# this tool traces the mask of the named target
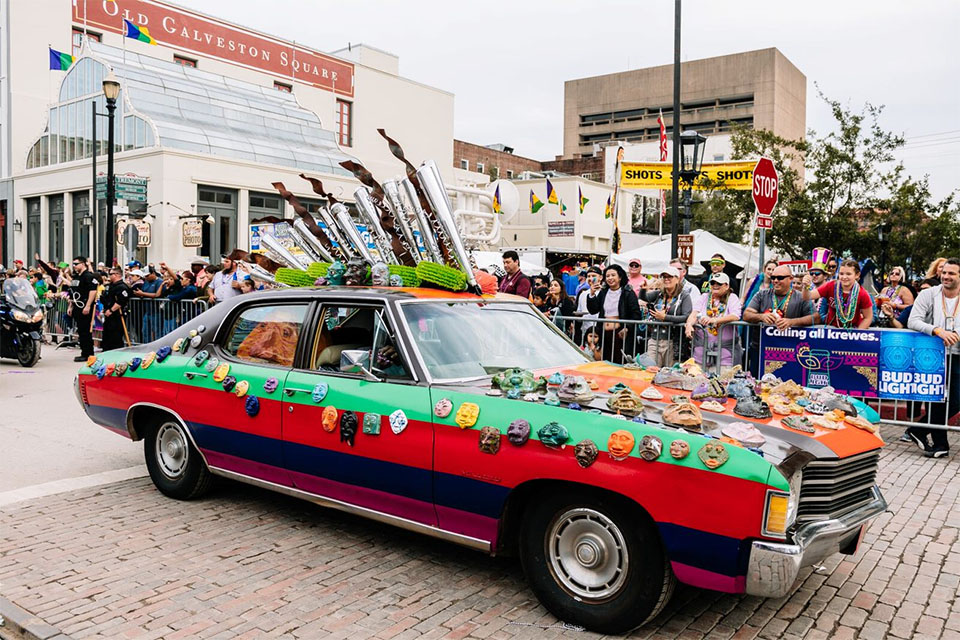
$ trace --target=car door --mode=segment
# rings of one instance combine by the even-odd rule
[[[304,366],[289,373],[283,390],[283,457],[295,488],[338,502],[430,526],[436,526],[432,489],[433,432],[428,388],[416,380],[407,361],[400,352],[396,334],[383,304],[354,301],[325,301],[319,312]],[[360,363],[342,371],[341,359]]]
[[[281,391],[293,364],[298,342],[309,307],[309,302],[267,300],[244,305],[227,318],[215,344],[204,346],[208,358],[196,353],[183,367],[177,401],[178,410],[190,429],[209,466],[228,472],[285,486],[290,486],[290,477],[283,467],[282,452]]]

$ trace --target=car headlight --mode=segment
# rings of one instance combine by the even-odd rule
[[[773,537],[786,538],[786,533],[789,528],[796,520],[800,489],[802,481],[802,470],[793,474],[788,482],[791,489],[787,492],[772,490],[767,491],[762,531],[763,535]]]
[[[14,309],[12,313],[13,317],[16,321],[27,323],[31,322],[30,318],[27,314],[20,310]]]

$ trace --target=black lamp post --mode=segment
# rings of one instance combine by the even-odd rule
[[[698,132],[688,130],[680,133],[680,140],[681,148],[679,177],[685,182],[685,187],[683,203],[684,209],[684,234],[690,233],[690,228],[692,197],[692,185],[700,173],[705,149],[705,143],[707,138]]]
[[[887,249],[889,242],[889,235],[892,229],[892,223],[882,222],[877,227],[878,238],[881,246],[880,275],[880,286],[882,287],[885,279],[886,271],[886,259]]]
[[[112,70],[102,83],[108,114],[108,151],[106,197],[106,251],[105,262],[108,269],[113,266],[116,241],[114,225],[114,207],[116,194],[115,189],[114,160],[114,124],[116,103],[120,90],[120,84]]]

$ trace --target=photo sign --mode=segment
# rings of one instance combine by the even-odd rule
[[[945,355],[942,340],[907,330],[852,330],[821,326],[780,331],[771,326],[764,326],[761,335],[761,351],[763,355],[763,372],[812,388],[832,387],[839,393],[858,397],[926,401],[943,401],[946,392]]]
[[[182,246],[187,247],[198,247],[202,246],[202,239],[203,221],[196,219],[188,219],[183,221],[182,226]]]

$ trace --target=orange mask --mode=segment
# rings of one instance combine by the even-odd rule
[[[330,432],[334,432],[337,428],[338,420],[339,416],[338,411],[334,406],[328,406],[324,408],[322,415],[322,426],[325,431]]]
[[[633,449],[635,444],[635,438],[631,432],[624,430],[617,430],[611,434],[608,440],[608,452],[613,459],[617,460],[621,460],[627,457]]]

